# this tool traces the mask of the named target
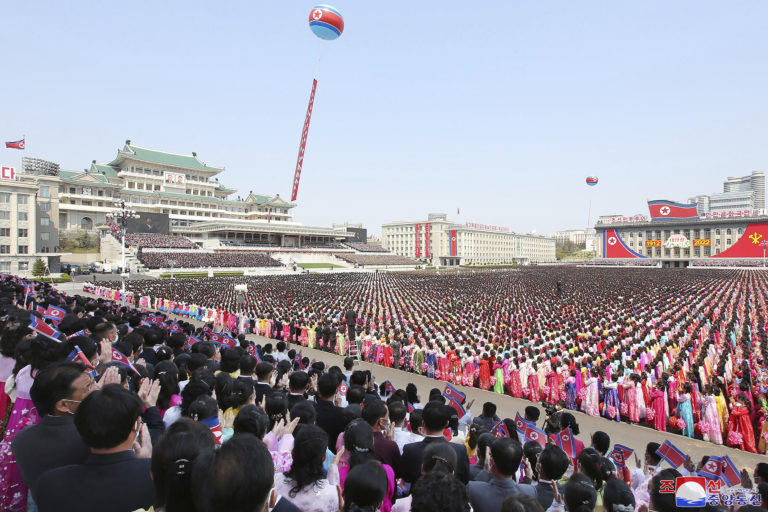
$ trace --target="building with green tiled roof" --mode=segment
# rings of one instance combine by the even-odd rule
[[[256,194],[251,190],[245,198],[231,198],[237,191],[220,183],[218,177],[226,168],[207,164],[199,159],[196,153],[184,154],[165,152],[138,146],[127,140],[114,159],[106,163],[92,162],[89,168],[83,171],[60,171],[60,224],[63,231],[77,228],[94,229],[106,224],[106,215],[112,211],[116,202],[122,200],[139,212],[168,215],[171,233],[193,237],[200,240],[245,236],[262,240],[276,241],[270,236],[279,232],[281,245],[290,236],[291,226],[295,227],[297,245],[310,229],[314,238],[307,239],[308,243],[322,243],[340,239],[339,232],[329,228],[306,228],[293,221],[290,211],[295,205],[282,199],[279,194],[273,195]],[[228,223],[237,227],[231,234],[225,229]]]

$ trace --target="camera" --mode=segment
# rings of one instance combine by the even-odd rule
[[[551,416],[558,411],[556,407],[555,404],[546,401],[542,401],[542,407],[544,408],[546,416]]]

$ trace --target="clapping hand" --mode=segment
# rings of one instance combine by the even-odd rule
[[[159,380],[151,380],[147,378],[141,380],[141,382],[138,394],[146,408],[150,408],[156,406],[159,393],[161,388]]]

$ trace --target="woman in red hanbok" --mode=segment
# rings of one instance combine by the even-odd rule
[[[474,359],[468,352],[463,359],[463,371],[462,384],[466,386],[474,386],[475,364]]]
[[[530,364],[532,369],[528,377],[529,399],[534,402],[540,402],[540,387],[539,380],[537,372],[537,366],[535,362]]]
[[[729,416],[728,425],[728,433],[727,444],[753,453],[757,453],[754,432],[750,418],[749,401],[745,394],[741,393],[736,397]]]
[[[487,354],[484,354],[482,358],[478,361],[479,367],[479,386],[481,389],[488,390],[490,387],[490,368]]]
[[[549,388],[546,395],[543,399],[551,403],[556,403],[560,398],[560,394],[558,376],[555,370],[550,367],[547,372],[546,377],[546,386]]]
[[[647,411],[648,422],[653,424],[655,429],[659,431],[667,431],[666,401],[664,385],[663,381],[659,381],[656,386],[650,393],[651,404]]]

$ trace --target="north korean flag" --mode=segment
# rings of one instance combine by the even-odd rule
[[[213,435],[214,439],[216,445],[222,445],[222,431],[219,420],[218,416],[211,416],[211,417],[200,420],[200,422],[207,426]]]
[[[180,325],[176,322],[172,322],[169,327],[169,331],[172,332],[183,332],[183,330]]]
[[[68,336],[67,335],[67,339],[70,339],[74,337],[81,336],[87,336],[87,334],[85,330],[80,330]]]
[[[34,284],[27,284],[29,285],[25,285],[24,290],[25,296],[27,297],[35,295],[35,288]]]
[[[519,411],[516,415],[515,421],[516,429],[520,435],[525,435],[528,426],[533,426],[533,423],[526,420],[520,416]]]
[[[21,139],[16,141],[5,142],[5,148],[25,150],[25,139]]]
[[[708,479],[715,480],[721,480],[722,470],[724,465],[723,458],[715,456],[710,456],[707,461],[702,467],[700,471],[698,472],[698,476],[702,476]]]
[[[116,349],[112,347],[112,360],[124,366],[129,368],[135,372],[135,373],[139,374],[139,373],[129,360],[123,353]]]
[[[491,432],[496,438],[509,438],[510,436],[509,432],[504,422],[500,421],[494,426]]]
[[[530,441],[534,441],[538,443],[543,447],[546,445],[547,436],[545,432],[532,425],[527,425],[524,438],[526,442]]]
[[[229,336],[222,334],[219,335],[219,336],[221,344],[229,348],[233,348],[234,347],[238,344],[237,340]]]
[[[190,335],[188,338],[188,344],[190,347],[197,343],[199,343],[201,340],[198,338],[194,336]]]
[[[98,374],[93,368],[91,363],[84,354],[78,346],[75,346],[75,349],[69,354],[67,359],[74,362],[78,362],[84,365],[88,369],[91,376],[97,379]]]
[[[391,382],[386,380],[383,384],[383,393],[388,396],[389,395],[393,394],[395,392],[395,388]]]
[[[442,394],[450,401],[456,401],[462,404],[466,399],[466,394],[460,391],[449,383],[447,383]]]
[[[408,402],[407,403],[407,410],[409,414],[413,412],[415,409],[415,408],[412,403]]]
[[[576,449],[573,432],[571,428],[567,428],[558,433],[551,436],[553,440],[570,458],[574,458]]]
[[[337,391],[341,396],[346,397],[348,389],[346,382],[342,381],[339,386],[338,385]]]
[[[58,342],[62,341],[60,337],[61,333],[51,326],[47,324],[43,321],[37,317],[33,317],[32,322],[28,327],[39,334]]]
[[[678,203],[666,200],[653,200],[648,202],[648,207],[652,221],[660,221],[698,218],[697,203]]]
[[[667,439],[656,452],[661,457],[668,462],[675,468],[677,468],[685,462],[687,458],[685,454],[678,449],[670,442]]]
[[[457,413],[459,417],[460,418],[461,418],[466,415],[466,411],[462,404],[457,401],[458,400],[451,399],[448,401],[448,405],[454,409]]]
[[[52,321],[57,325],[59,324],[66,314],[66,312],[64,309],[51,305],[49,305],[47,309],[43,315],[43,317]]]
[[[736,466],[730,458],[726,454],[722,458],[722,466],[721,479],[730,487],[734,486],[739,484],[741,480],[739,472]]]
[[[616,444],[613,450],[608,457],[619,467],[624,467],[626,464],[626,460],[630,457],[634,450],[630,448],[620,444]]]

